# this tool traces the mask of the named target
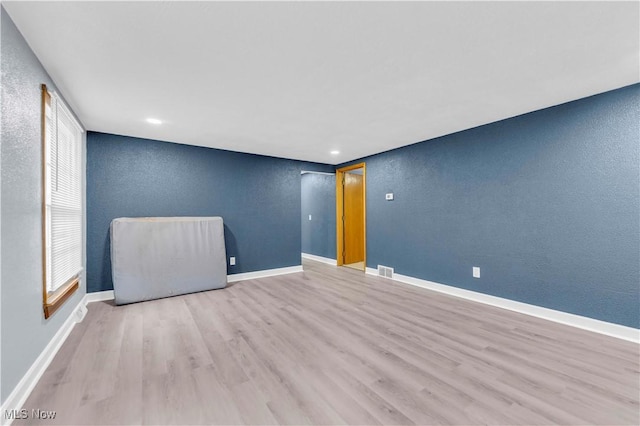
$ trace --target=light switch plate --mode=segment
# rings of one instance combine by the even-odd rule
[[[312,215],[310,213],[309,215],[309,221],[313,220],[312,219]]]
[[[392,193],[388,193],[385,195],[385,199],[389,201],[394,199],[394,194]]]

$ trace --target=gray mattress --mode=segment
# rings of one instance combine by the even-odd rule
[[[118,305],[225,287],[227,283],[226,257],[223,222],[222,217],[158,217],[154,218],[117,218],[111,222],[111,256],[115,303]]]

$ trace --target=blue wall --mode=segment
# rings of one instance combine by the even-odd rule
[[[1,81],[0,166],[0,227],[2,231],[0,261],[2,266],[0,276],[1,293],[0,344],[0,403],[5,403],[20,381],[60,330],[84,296],[83,285],[50,317],[45,320],[43,315],[42,280],[42,214],[41,83],[62,95],[11,19],[4,7],[0,6],[1,23],[0,46]],[[8,406],[3,408],[20,408]]]
[[[639,146],[640,84],[628,87],[365,158],[367,169],[367,266],[375,267],[379,264],[394,267],[398,273],[510,299],[634,327],[640,327],[639,299],[640,267]],[[472,279],[472,266],[481,266],[481,279]],[[384,201],[387,191],[395,194],[395,201]]]
[[[94,292],[112,289],[109,232],[110,220],[119,217],[171,216],[222,216],[225,223],[225,239],[227,256],[237,256],[237,266],[227,266],[229,274],[300,265],[301,240],[300,225],[301,191],[300,170],[333,171],[331,166],[275,158],[101,133],[89,132],[87,138],[87,292]]]
[[[302,174],[301,187],[302,215],[301,219],[302,241],[302,252],[332,259],[336,259],[336,198],[335,175],[310,174]],[[309,220],[309,215],[312,215],[312,221]]]

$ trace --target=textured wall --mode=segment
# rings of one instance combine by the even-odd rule
[[[393,267],[398,273],[633,327],[640,327],[639,299],[640,267],[639,148],[640,84],[365,158],[367,165],[367,256],[369,268],[380,264]],[[481,279],[472,278],[472,266],[481,266]],[[395,201],[385,201],[384,194],[394,191]]]
[[[45,83],[51,89],[55,86],[3,8],[1,8],[1,84],[2,90],[1,167],[1,227],[2,231],[1,310],[1,373],[0,400],[5,400],[82,298],[85,290],[83,285],[48,321],[43,318],[42,299],[41,157],[41,84]]]
[[[332,259],[336,259],[336,202],[335,175],[310,174],[303,174],[301,179],[302,199],[301,225],[302,235],[302,252]],[[313,220],[309,220],[310,214]]]
[[[173,216],[220,216],[224,219],[227,256],[236,256],[236,266],[227,266],[230,274],[299,265],[301,248],[300,219],[301,194],[300,170],[332,170],[331,166],[303,162],[101,133],[89,132],[87,139],[87,290],[92,292],[112,289],[109,232],[110,220],[119,217]]]

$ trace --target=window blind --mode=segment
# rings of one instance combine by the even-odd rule
[[[62,286],[75,278],[82,271],[82,129],[62,100],[54,93],[50,93],[50,101],[45,107],[46,124],[45,129],[45,200],[46,229],[45,231],[47,292],[54,292]]]

